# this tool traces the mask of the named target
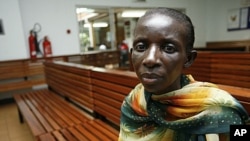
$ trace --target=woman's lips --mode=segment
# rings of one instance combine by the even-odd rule
[[[144,84],[152,84],[157,82],[157,80],[158,82],[161,77],[158,75],[154,73],[144,73],[141,75],[142,81]]]

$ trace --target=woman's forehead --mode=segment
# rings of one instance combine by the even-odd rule
[[[153,14],[155,15],[149,15],[145,17],[144,17],[139,21],[135,30],[135,32],[141,32],[143,29],[143,32],[147,31],[148,32],[160,31],[163,32],[163,31],[167,32],[171,31],[178,32],[183,32],[185,31],[183,27],[184,27],[182,23],[179,22],[172,17],[167,15],[157,14]]]
[[[161,15],[157,15],[155,16],[151,16],[145,17],[144,22],[140,23],[146,26],[155,26],[162,27],[171,26],[169,25],[173,24],[174,20],[172,17]]]

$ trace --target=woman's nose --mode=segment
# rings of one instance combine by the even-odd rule
[[[145,59],[144,57],[143,63],[145,66],[150,67],[159,66],[160,64],[160,51],[158,47],[156,46],[152,46],[149,48],[148,49],[145,54]]]

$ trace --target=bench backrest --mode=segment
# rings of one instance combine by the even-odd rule
[[[223,84],[227,85],[236,86],[247,88],[250,88],[250,53],[239,53],[241,54],[233,53],[213,53],[211,57],[211,68],[210,81],[219,84]]]
[[[184,73],[187,74],[192,74],[192,76],[196,79],[194,80],[205,81],[209,82],[210,80],[211,63],[210,62],[211,59],[209,58],[211,57],[210,53],[207,52],[203,53],[198,52],[197,57],[192,65],[192,66],[187,69],[184,70]]]
[[[45,67],[45,71],[46,81],[50,89],[51,89],[64,97],[69,100],[74,101],[74,102],[88,110],[89,112],[93,112],[93,100],[92,91],[91,80],[90,76],[91,68],[90,66],[85,66],[71,63],[61,62],[46,62],[44,63]]]
[[[45,84],[44,72],[42,63],[44,63],[42,61],[38,61],[34,62],[27,60],[20,60],[22,61],[16,60],[18,61],[12,61],[0,62],[0,93],[3,92],[11,91],[15,90],[31,88],[34,86],[38,85]]]
[[[22,61],[11,61],[7,62],[2,62],[0,65],[0,80],[15,78],[21,78],[27,76],[25,70],[25,69],[27,65],[28,64],[24,61],[20,62]]]
[[[136,77],[134,72],[115,70],[109,70],[101,68],[94,68],[91,73],[94,101],[94,108],[95,112],[103,116],[108,120],[116,125],[119,125],[120,121],[120,110],[123,99],[124,101],[125,96],[129,94],[129,93],[139,82],[137,78]]]
[[[189,73],[193,75],[196,80],[203,81],[207,81],[212,82],[217,84],[221,84],[240,87],[246,88],[250,88],[250,53],[226,53],[204,52],[198,52],[198,55],[193,65],[189,68],[184,71],[185,74]]]

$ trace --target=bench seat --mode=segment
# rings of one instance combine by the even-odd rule
[[[42,90],[39,90],[30,92],[23,94],[18,94],[14,95],[14,99],[15,99],[18,106],[18,109],[20,113],[24,118],[27,122],[32,132],[35,137],[51,131],[57,130],[78,124],[83,123],[91,119],[91,118],[83,114],[80,114],[83,112],[78,109],[74,107],[68,102],[66,101],[61,97],[57,95],[51,91],[46,89]],[[23,122],[21,117],[21,122]]]
[[[118,136],[118,130],[116,130],[102,121],[97,119],[92,119],[94,118],[72,105],[67,101],[66,101],[60,96],[47,89],[39,90],[22,94],[18,94],[14,95],[14,99],[15,99],[18,106],[18,109],[22,117],[23,116],[31,130],[33,135],[37,138],[42,141],[57,140],[61,139],[66,140],[73,140],[70,138],[74,138],[79,141],[84,140],[94,140],[92,139],[99,140],[105,139],[112,140],[117,140]],[[100,139],[97,138],[100,137]]]
[[[105,123],[98,119],[94,120],[88,121],[87,122],[73,126],[54,131],[50,133],[42,134],[44,135],[39,136],[39,140],[42,141],[59,141],[57,140],[64,141],[109,141],[117,141],[118,136],[119,132],[108,126]]]

